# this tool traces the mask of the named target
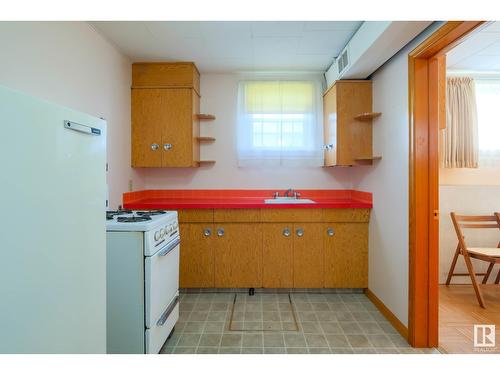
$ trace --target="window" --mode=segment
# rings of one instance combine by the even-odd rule
[[[312,81],[248,81],[240,82],[238,97],[238,153],[240,166],[263,165],[304,165],[317,166],[322,165],[323,159],[321,148],[321,113],[322,109],[321,96],[321,80]]]
[[[476,79],[476,98],[477,104],[478,126],[479,166],[484,167],[500,166],[500,117],[498,117],[498,106],[500,103],[500,80],[484,80]]]

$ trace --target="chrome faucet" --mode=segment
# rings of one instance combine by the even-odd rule
[[[300,193],[291,188],[290,188],[286,190],[283,196],[283,197],[287,198],[291,198],[298,199],[301,195]],[[273,193],[273,197],[274,199],[278,199],[280,197],[278,191],[277,191]]]
[[[299,198],[301,194],[298,192],[297,192],[291,188],[290,188],[284,193],[284,197],[294,197],[292,198],[297,199]]]

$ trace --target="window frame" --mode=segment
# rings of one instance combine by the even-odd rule
[[[244,77],[238,81],[238,115],[237,146],[239,166],[288,165],[286,164],[317,166],[323,166],[323,152],[321,148],[323,141],[323,114],[322,97],[324,85],[324,76],[317,74],[308,75]],[[287,112],[257,113],[249,114],[244,106],[245,99],[243,90],[246,84],[258,82],[307,82],[312,84],[314,95],[312,107],[314,111],[308,112]],[[274,145],[256,145],[253,140],[256,121],[250,118],[256,116],[276,116],[277,127],[276,135],[282,138]],[[304,116],[303,123],[302,136],[305,142],[301,145],[283,146],[283,127],[287,125],[283,120],[283,116],[287,116],[300,115]],[[273,123],[270,118],[268,123]],[[291,137],[293,142],[293,132]]]

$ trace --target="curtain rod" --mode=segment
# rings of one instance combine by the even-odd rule
[[[466,76],[478,79],[491,80],[500,80],[500,71],[482,71],[462,70],[447,70],[446,75],[450,77],[462,76]]]

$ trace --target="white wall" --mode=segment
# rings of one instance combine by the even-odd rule
[[[201,149],[201,159],[206,160],[216,160],[216,165],[197,168],[165,169],[141,169],[139,173],[144,182],[145,188],[180,189],[285,189],[291,187],[297,189],[352,189],[351,175],[352,171],[348,168],[297,167],[263,168],[248,167],[239,168],[237,164],[236,133],[237,109],[237,94],[238,74],[202,74],[201,79],[201,112],[216,115],[216,121],[201,121],[201,136],[215,136],[216,142],[212,144],[202,144]]]
[[[110,193],[110,207],[116,207],[121,201],[122,193],[128,190],[128,180],[133,179],[135,183],[134,188],[141,188],[141,181],[130,167],[130,96],[131,62],[95,31],[89,24],[82,22],[0,22],[0,84],[99,117],[104,117],[108,124],[108,136],[107,149],[109,169],[108,182]]]
[[[381,155],[382,159],[370,167],[357,167],[353,174],[353,183],[355,189],[373,192],[373,207],[369,230],[369,288],[397,317],[403,324],[408,325],[409,214],[408,189],[409,138],[408,87],[408,53],[439,26],[436,22],[428,28],[373,74],[373,111],[382,112],[382,116],[373,122],[373,146],[375,155]]]
[[[500,186],[462,185],[441,185],[439,189],[440,198],[439,249],[439,279],[440,283],[445,283],[446,279],[457,244],[457,237],[450,216],[450,212],[454,211],[459,214],[472,215],[490,215],[494,212],[500,212]],[[500,231],[497,229],[465,229],[464,233],[466,240],[468,246],[496,247],[500,240]],[[484,272],[488,264],[485,262],[473,260],[474,267],[476,272]],[[463,257],[459,257],[455,271],[460,273],[467,272]],[[457,276],[452,278],[452,283],[460,283],[471,284],[470,277],[465,277]],[[492,275],[489,280],[490,284],[494,281],[499,268],[497,265],[493,270]]]

